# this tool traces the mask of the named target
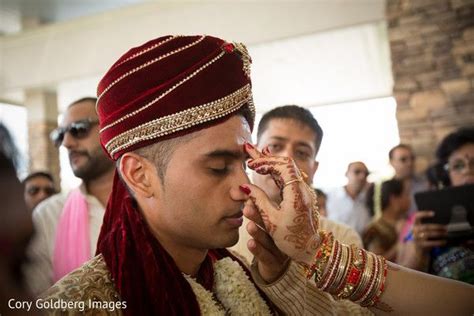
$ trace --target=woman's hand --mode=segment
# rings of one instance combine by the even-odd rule
[[[260,214],[266,231],[272,238],[278,248],[296,261],[305,264],[310,264],[320,243],[319,237],[317,233],[319,218],[315,193],[305,182],[301,173],[291,158],[272,156],[266,148],[262,152],[246,142],[245,149],[251,158],[248,162],[248,167],[258,173],[271,175],[280,189],[282,196],[282,202],[278,205],[271,201],[262,189],[250,184],[243,185],[243,189],[247,194]]]
[[[444,225],[432,223],[422,223],[422,220],[433,217],[434,213],[431,211],[419,211],[415,213],[415,218],[412,232],[416,250],[420,254],[427,254],[434,247],[442,246],[446,245],[446,239],[447,233],[446,226]]]

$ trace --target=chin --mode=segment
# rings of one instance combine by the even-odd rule
[[[212,248],[228,248],[233,246],[238,243],[239,237],[238,229],[234,232],[226,234],[226,236],[222,236],[222,238],[219,238]]]

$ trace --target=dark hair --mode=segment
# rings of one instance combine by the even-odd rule
[[[324,193],[321,189],[317,188],[314,188],[314,190],[316,193],[318,197],[328,198],[327,197],[326,193]]]
[[[30,180],[37,177],[42,177],[46,178],[52,182],[53,184],[54,182],[52,175],[48,172],[42,171],[37,171],[39,172],[34,172],[28,175],[22,182],[24,184]]]
[[[447,135],[441,142],[438,147],[436,151],[436,157],[439,165],[443,166],[447,163],[450,156],[457,150],[467,144],[474,143],[474,125],[469,127],[463,127]],[[441,177],[440,179],[443,185],[450,186],[451,184],[448,173],[442,167],[441,173]]]
[[[83,97],[71,103],[68,107],[69,108],[79,103],[86,102],[91,102],[95,104],[97,103],[97,98],[95,97]]]
[[[10,161],[17,171],[19,167],[21,158],[18,150],[13,141],[13,139],[10,133],[6,127],[1,123],[0,124],[0,152],[3,153],[4,157]]]
[[[438,189],[444,186],[444,184],[446,181],[445,176],[446,178],[447,174],[444,170],[443,165],[438,162],[431,164],[425,171],[425,175],[427,180],[432,188],[434,188]],[[448,176],[448,180],[449,182],[449,178]]]
[[[395,150],[401,148],[409,150],[412,152],[413,152],[413,148],[409,145],[405,144],[399,144],[392,148],[389,152],[389,159],[392,160]]]
[[[381,212],[389,206],[391,196],[399,196],[403,193],[404,186],[403,182],[397,179],[393,179],[382,182],[380,185],[380,192]],[[378,184],[374,184],[368,187],[366,204],[371,214],[374,215],[375,211],[374,197],[375,191],[375,186]]]
[[[317,154],[319,150],[322,140],[323,136],[323,131],[318,122],[314,117],[311,112],[307,109],[296,105],[285,105],[273,109],[263,115],[259,123],[257,134],[257,139],[260,139],[261,136],[268,127],[269,122],[273,119],[292,119],[305,125],[309,127],[315,134],[315,153]]]

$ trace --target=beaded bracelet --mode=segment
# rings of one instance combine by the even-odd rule
[[[315,273],[316,275],[316,279],[321,279],[323,272],[323,270],[327,263],[331,254],[334,242],[334,237],[332,233],[328,233],[322,230],[319,233],[321,240],[321,244],[314,258],[312,263],[309,267],[305,267],[306,277],[307,279],[311,279]]]
[[[375,305],[379,300],[385,288],[385,282],[387,274],[387,264],[384,258],[362,249],[357,248],[355,245],[348,246],[341,243],[334,239],[333,235],[324,231],[320,231],[321,245],[318,250],[310,267],[306,269],[306,275],[308,279],[314,277],[315,282],[317,287],[321,290],[329,292],[336,299],[348,299],[357,303],[364,307]]]

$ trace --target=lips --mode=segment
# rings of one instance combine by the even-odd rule
[[[243,212],[241,211],[238,212],[230,216],[225,217],[225,222],[230,226],[234,228],[236,228],[240,227],[243,223]]]

